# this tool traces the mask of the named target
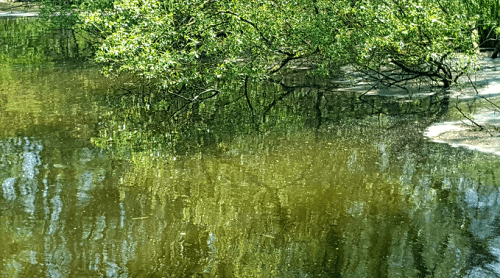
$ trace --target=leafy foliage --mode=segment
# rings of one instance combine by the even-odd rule
[[[320,14],[308,1],[292,2],[257,1],[248,3],[235,3],[228,1],[192,1],[188,3],[169,1],[125,1],[116,4],[114,12],[103,10],[85,15],[85,26],[88,30],[97,31],[106,39],[97,54],[97,61],[105,65],[108,74],[123,71],[139,75],[148,80],[158,81],[168,93],[176,93],[187,87],[197,87],[203,91],[235,80],[242,81],[247,76],[262,78],[268,78],[292,60],[309,57],[336,64],[346,60],[344,48],[333,46],[341,43],[338,36],[339,24],[328,10]],[[329,67],[325,66],[315,70],[326,74]]]
[[[473,14],[459,1],[422,1],[413,1],[375,1],[365,3],[372,5],[368,8],[360,5],[355,13],[364,15],[354,23],[369,31],[365,33],[363,56],[358,60],[364,67],[379,73],[388,68],[395,68],[403,71],[396,73],[389,71],[388,76],[383,76],[391,85],[412,80],[417,78],[426,77],[433,81],[439,81],[441,86],[448,88],[470,65],[470,60],[464,58],[473,56],[476,50],[474,44],[476,40],[473,33],[478,16]],[[356,18],[354,15],[349,18]]]
[[[467,54],[472,54],[475,38],[472,34],[482,9],[471,9],[466,1],[449,0],[445,1],[415,0],[393,1],[281,1],[190,1],[126,0],[115,2],[113,9],[96,9],[92,1],[82,6],[88,11],[82,14],[83,28],[104,38],[96,59],[105,66],[107,74],[128,72],[160,85],[167,92],[189,99],[213,96],[216,88],[222,88],[226,82],[241,81],[247,76],[276,81],[276,75],[282,74],[294,60],[306,59],[315,67],[308,73],[325,76],[332,75],[341,65],[356,64],[365,69],[375,69],[379,72],[381,67],[392,66],[419,77],[424,76],[441,81],[446,88],[454,81],[453,69],[463,70],[466,65],[448,62],[457,51]],[[187,96],[182,93],[186,87],[198,89],[197,93]]]

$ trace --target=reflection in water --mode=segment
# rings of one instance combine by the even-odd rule
[[[34,213],[35,209],[35,195],[38,190],[38,185],[35,176],[38,171],[36,167],[40,165],[39,156],[39,152],[44,148],[39,144],[33,144],[25,137],[24,150],[21,156],[23,160],[22,167],[22,171],[23,173],[20,184],[20,194],[24,199],[26,212],[30,214]]]
[[[281,144],[276,145],[271,142],[261,151],[255,149],[251,155],[228,149],[229,156],[217,157],[203,156],[154,169],[146,162],[125,180],[135,186],[150,188],[155,194],[151,196],[153,209],[152,217],[136,216],[147,228],[137,228],[137,235],[148,231],[149,238],[157,239],[140,245],[137,260],[131,265],[133,270],[152,276],[173,272],[178,276],[188,276],[203,272],[223,276],[267,276],[386,277],[465,276],[471,268],[485,266],[494,260],[488,250],[474,248],[486,242],[469,229],[469,217],[459,205],[463,200],[463,188],[449,178],[439,181],[421,173],[417,176],[416,154],[407,154],[399,175],[383,177],[375,167],[386,155],[367,145],[338,141],[334,144],[327,141],[303,141],[276,140]],[[403,182],[408,182],[407,190],[402,186]],[[485,260],[475,260],[482,255]]]
[[[99,154],[93,153],[87,148],[73,150],[66,153],[66,160],[74,160],[82,163],[63,167],[54,163],[57,157],[52,157],[54,150],[43,149],[41,141],[26,138],[0,141],[0,150],[2,154],[0,173],[2,180],[3,200],[0,204],[2,215],[1,229],[2,247],[7,247],[7,252],[2,252],[1,259],[5,262],[1,272],[10,277],[37,277],[43,273],[49,277],[73,277],[78,274],[87,277],[101,276],[101,272],[105,272],[107,277],[128,277],[126,269],[122,269],[134,252],[125,218],[120,225],[120,214],[125,215],[123,202],[120,202],[115,188],[108,188],[103,185],[115,179],[106,168],[96,168],[88,165],[99,160]],[[77,158],[86,156],[84,160]]]
[[[464,200],[466,204],[465,213],[470,221],[470,232],[476,237],[476,241],[471,241],[472,249],[477,253],[471,262],[472,264],[472,271],[470,277],[498,277],[500,270],[500,234],[499,228],[500,212],[499,208],[500,202],[500,193],[498,188],[494,187],[482,188],[475,182],[463,179],[459,182],[461,182],[465,189]]]
[[[407,149],[399,153],[390,152],[386,143],[368,143],[362,141],[300,136],[234,142],[234,146],[225,146],[225,151],[163,161],[159,158],[145,158],[130,169],[121,162],[110,160],[102,153],[88,147],[62,148],[36,138],[8,139],[0,142],[0,175],[2,186],[0,242],[1,258],[4,263],[0,271],[10,277],[165,277],[191,277],[201,274],[219,277],[427,277],[486,277],[498,272],[498,231],[497,188],[474,180],[474,175],[469,177],[438,173],[434,167],[420,164],[416,153],[412,153]],[[389,163],[398,154],[400,163]],[[456,160],[442,167],[456,167]]]
[[[0,142],[0,176],[2,184],[0,257],[4,263],[0,272],[9,277],[147,277],[190,277],[202,274],[219,277],[486,277],[499,273],[498,246],[500,239],[498,231],[498,189],[469,177],[438,173],[435,168],[419,164],[416,153],[406,150],[401,153],[391,153],[384,143],[370,143],[299,136],[234,143],[234,149],[212,155],[200,153],[192,157],[162,162],[160,158],[145,158],[133,168],[125,167],[122,162],[109,160],[104,154],[87,147],[63,149],[35,138],[9,139]],[[386,161],[399,154],[401,166]],[[442,167],[456,167],[456,161],[450,161]]]
[[[187,155],[168,156],[154,148],[144,151],[155,156],[137,154],[130,160],[97,149],[87,143],[106,125],[124,126],[119,119],[133,119],[125,126],[134,134],[155,129],[156,117],[141,128],[133,125],[137,115],[141,125],[149,115],[144,111],[115,111],[94,99],[103,86],[92,70],[57,68],[24,71],[14,68],[11,60],[0,71],[0,128],[0,273],[2,277],[348,277],[492,277],[500,273],[499,188],[500,163],[496,157],[424,142],[419,132],[394,120],[396,128],[377,133],[376,125],[360,116],[365,109],[338,110],[340,100],[355,104],[356,95],[324,94],[329,99],[326,117],[345,122],[345,126],[332,127],[336,134],[326,133],[235,137],[230,141],[218,142],[213,128],[200,130],[209,146],[195,148]],[[104,122],[102,115],[115,117],[116,122]],[[379,100],[373,99],[372,110],[384,104]],[[352,113],[353,119],[339,119],[342,113]],[[302,101],[304,111],[308,109],[307,102]]]
[[[16,194],[14,189],[14,185],[17,179],[15,178],[9,178],[5,179],[2,185],[3,192],[4,194],[4,199],[9,200],[13,200],[16,198]]]

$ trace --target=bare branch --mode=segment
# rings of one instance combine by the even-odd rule
[[[204,101],[214,97],[220,93],[220,91],[216,89],[208,89],[193,97],[194,98],[190,101],[193,102],[200,101]],[[207,93],[211,93],[209,92],[214,92],[214,93],[207,97],[201,98],[199,97]]]
[[[476,87],[474,82],[471,79],[469,75],[467,75],[468,78],[470,83],[474,89],[476,93],[477,96],[483,99],[498,109],[500,109],[500,107],[487,98],[479,94],[477,87]]]
[[[286,57],[281,63],[280,66],[276,69],[271,71],[269,74],[273,74],[277,72],[287,65],[290,61],[300,59],[309,57],[320,51],[319,47],[318,47],[311,53],[299,56],[295,56],[295,54],[293,53],[282,52],[282,53],[287,55],[287,59]]]
[[[482,130],[486,130],[490,135],[490,136],[494,136],[488,129],[474,121],[474,120],[466,115],[465,114],[458,106],[458,104],[455,104],[455,108],[459,111],[462,116],[468,120],[474,125],[477,126],[482,132]]]

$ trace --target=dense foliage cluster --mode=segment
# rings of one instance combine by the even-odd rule
[[[247,76],[270,80],[280,80],[276,76],[282,74],[293,61],[306,60],[313,66],[309,74],[332,75],[341,66],[349,64],[375,73],[391,85],[416,78],[426,77],[445,87],[449,87],[469,64],[459,61],[456,54],[461,53],[461,57],[468,57],[476,51],[479,29],[484,38],[484,30],[494,31],[498,20],[498,0],[386,0],[333,1],[325,0],[267,1],[226,1],[204,0],[177,1],[163,0],[136,0],[100,1],[61,1],[62,5],[45,5],[49,7],[65,7],[68,14],[75,15],[82,28],[100,38],[96,60],[104,65],[107,73],[128,72],[161,86],[164,91],[187,98],[196,97],[209,97],[227,82],[242,82]],[[183,94],[186,88],[198,89],[198,94],[187,96]],[[392,74],[382,74],[388,68]],[[396,69],[400,72],[394,75],[392,69]]]

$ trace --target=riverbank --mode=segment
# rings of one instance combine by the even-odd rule
[[[0,11],[0,17],[33,17],[38,16],[38,13],[36,12],[6,12],[2,11],[1,13]]]
[[[433,124],[426,129],[423,135],[433,142],[444,143],[454,147],[461,147],[482,152],[500,155],[500,64],[500,59],[495,59],[487,58],[488,52],[479,60],[480,70],[470,79],[474,82],[474,86],[468,86],[461,89],[454,90],[451,95],[451,101],[450,108],[462,119],[458,120],[447,120]]]
[[[31,2],[15,2],[4,0],[0,0],[0,17],[29,17],[38,16],[39,6]]]

